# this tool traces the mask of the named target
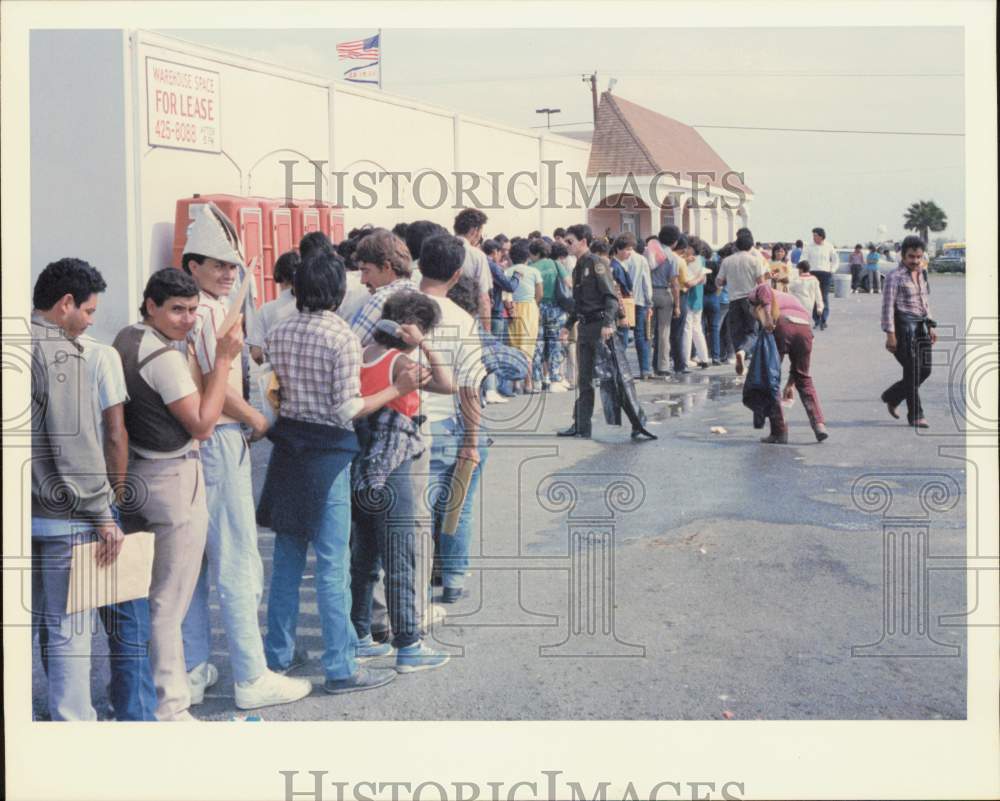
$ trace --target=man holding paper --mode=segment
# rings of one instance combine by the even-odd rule
[[[234,678],[236,707],[251,709],[298,700],[311,692],[311,682],[278,675],[267,668],[257,615],[263,591],[263,566],[258,549],[249,446],[240,427],[246,423],[255,439],[263,437],[269,427],[266,418],[243,399],[241,362],[238,358],[230,365],[221,417],[201,447],[209,521],[204,565],[183,626],[184,651],[193,700],[197,701],[218,678],[217,668],[207,661],[212,650],[208,600],[209,576],[217,587]],[[232,223],[212,202],[198,206],[188,232],[182,258],[183,270],[193,278],[199,290],[196,322],[186,338],[193,347],[200,375],[207,376],[216,368],[218,344],[234,322],[253,277],[249,269],[234,303],[228,303],[242,259],[240,240]]]
[[[90,662],[93,610],[68,614],[69,576],[73,545],[95,531],[100,538],[95,557],[101,568],[115,562],[125,540],[109,508],[112,496],[101,441],[90,405],[92,396],[91,379],[78,338],[91,325],[99,294],[107,287],[99,272],[81,259],[65,258],[48,265],[37,278],[33,293],[31,398],[32,402],[32,507],[31,516],[32,568],[32,623],[38,632],[47,668],[49,711],[52,720],[97,720],[90,693]]]

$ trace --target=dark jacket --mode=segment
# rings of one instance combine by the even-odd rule
[[[491,300],[493,315],[495,317],[499,316],[503,308],[502,296],[503,292],[508,292],[513,293],[516,289],[520,280],[516,277],[508,278],[501,267],[492,259],[488,259],[490,269],[493,282],[491,293]]]
[[[571,329],[575,322],[585,323],[600,322],[603,326],[610,327],[614,326],[618,315],[619,305],[610,268],[606,266],[598,257],[588,253],[579,258],[573,272],[573,296],[576,310],[570,315],[566,324],[567,329]]]
[[[279,533],[298,535],[310,540],[320,524],[331,486],[343,470],[348,468],[359,447],[354,430],[280,417],[267,435],[274,445],[257,511],[257,523]]]

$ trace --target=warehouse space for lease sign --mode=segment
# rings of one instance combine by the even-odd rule
[[[146,93],[148,145],[155,147],[165,147],[216,153],[221,153],[220,108],[220,86],[219,73],[150,57],[146,57]]]

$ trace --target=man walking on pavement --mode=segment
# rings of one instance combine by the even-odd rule
[[[716,282],[720,288],[728,286],[730,306],[726,319],[736,360],[736,374],[742,376],[747,353],[751,351],[756,340],[757,321],[748,298],[750,292],[768,276],[769,272],[764,263],[751,252],[754,242],[752,234],[746,230],[742,230],[736,236],[736,252],[722,260]]]
[[[811,266],[811,272],[819,282],[823,303],[822,311],[814,311],[814,326],[822,330],[826,329],[830,312],[829,301],[829,292],[831,284],[839,263],[837,254],[833,246],[826,242],[826,234],[823,228],[817,227],[812,230],[813,242],[804,249],[801,255],[801,260],[808,261]]]
[[[897,407],[905,400],[907,404],[907,419],[910,425],[919,428],[928,428],[929,424],[924,417],[919,395],[919,386],[929,377],[931,370],[930,350],[937,340],[936,323],[930,316],[928,288],[921,269],[922,258],[926,245],[917,235],[904,238],[901,250],[902,264],[887,277],[883,293],[881,324],[886,336],[885,349],[891,353],[903,368],[903,377],[884,392],[881,398],[893,418],[898,418]]]

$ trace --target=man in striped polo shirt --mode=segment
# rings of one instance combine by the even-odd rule
[[[209,575],[217,588],[233,673],[236,706],[246,710],[298,700],[311,692],[311,683],[276,674],[267,668],[257,615],[263,591],[263,567],[257,544],[257,527],[252,489],[250,451],[240,424],[246,424],[258,440],[269,428],[264,416],[243,399],[241,359],[231,364],[222,414],[210,437],[201,445],[201,459],[205,476],[209,523],[204,566],[183,626],[184,650],[194,700],[219,677],[216,667],[208,662],[211,651],[211,630],[208,605]],[[196,322],[187,339],[193,347],[197,371],[205,377],[215,368],[218,331],[229,312],[227,298],[233,289],[239,267],[243,265],[240,242],[232,223],[214,204],[199,205],[189,229],[182,259],[183,269],[194,278],[199,290]]]

